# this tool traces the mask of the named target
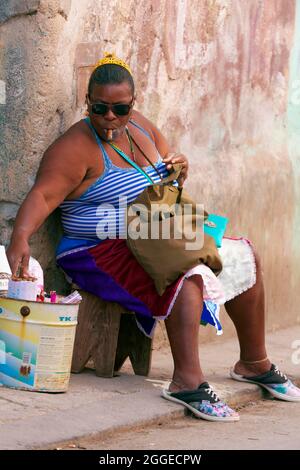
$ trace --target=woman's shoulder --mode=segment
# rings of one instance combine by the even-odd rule
[[[132,121],[142,128],[151,136],[152,140],[155,140],[155,127],[153,123],[148,119],[140,112],[134,109],[132,115],[130,119]]]
[[[89,133],[88,127],[83,120],[82,120],[75,123],[52,143],[45,151],[41,163],[44,164],[50,161],[54,165],[56,161],[60,165],[61,158],[68,165],[72,166],[74,164],[79,165],[79,161],[84,167],[88,167],[92,164],[95,151],[92,140]]]
[[[167,141],[159,129],[148,119],[138,111],[134,110],[132,114],[131,120],[135,122],[140,126],[146,131],[147,131],[150,136],[154,142],[160,154],[163,156],[167,154],[169,150],[169,146]]]
[[[89,129],[84,120],[82,120],[75,123],[55,140],[47,149],[44,155],[59,153],[79,155],[79,153],[82,158],[85,154],[89,155],[93,149],[93,140],[91,137]]]

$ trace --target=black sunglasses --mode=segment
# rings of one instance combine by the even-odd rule
[[[93,104],[89,102],[91,106],[92,113],[96,115],[105,115],[110,109],[116,115],[120,116],[124,116],[128,115],[133,105],[133,98],[130,104],[114,104],[110,105],[103,103],[95,103]]]

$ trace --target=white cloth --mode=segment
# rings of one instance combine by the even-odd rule
[[[223,265],[222,271],[218,277],[218,279],[221,283],[223,288],[226,301],[230,300],[252,287],[256,282],[256,265],[253,250],[251,244],[245,238],[235,239],[224,238],[222,242],[222,246],[219,250]]]

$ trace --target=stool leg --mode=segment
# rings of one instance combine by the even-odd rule
[[[78,325],[77,325],[71,369],[73,373],[78,373],[83,370],[88,360],[92,358],[94,362],[96,375],[102,377],[113,377],[115,371],[119,370],[128,356],[129,356],[135,373],[139,375],[148,375],[150,368],[152,348],[152,340],[146,337],[137,327],[134,314],[122,314],[124,309],[115,303],[108,303],[91,294],[80,290],[83,299],[80,305],[78,316]]]
[[[114,367],[117,347],[121,313],[119,306],[114,303],[106,303],[105,307],[102,311],[98,311],[98,326],[96,323],[97,340],[93,347],[92,353],[92,357],[94,361],[96,375],[102,377],[113,377],[114,373]]]
[[[141,332],[137,326],[134,314],[122,314],[119,335],[115,364],[115,371],[119,370],[129,355],[129,357],[135,374],[140,375],[147,376],[149,373],[151,365],[152,345],[152,339],[147,337]]]
[[[129,355],[131,347],[132,329],[134,327],[133,323],[134,319],[132,314],[126,314],[124,312],[121,316],[119,333],[117,347],[114,369],[115,371],[119,371]]]
[[[97,298],[91,294],[84,292],[83,295],[81,291],[83,301],[80,304],[78,315],[78,321],[75,338],[71,369],[72,373],[77,373],[81,372],[92,355],[93,343],[95,339],[93,334],[95,326],[96,313],[98,312]]]
[[[151,367],[152,347],[152,338],[146,337],[139,329],[135,323],[135,328],[133,332],[133,338],[132,347],[129,355],[135,374],[139,375],[148,376]]]

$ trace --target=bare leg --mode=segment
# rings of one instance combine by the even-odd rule
[[[173,381],[170,386],[170,391],[177,391],[181,389],[192,390],[196,388],[205,381],[200,365],[198,350],[198,336],[200,320],[203,306],[203,285],[201,276],[192,276],[186,279],[173,307],[171,314],[165,321],[168,336],[171,348],[174,364]]]
[[[260,263],[255,255],[257,272],[256,277],[256,284],[250,289],[225,304],[226,310],[236,328],[240,346],[240,360],[235,365],[235,372],[249,377],[263,373],[270,370],[271,364],[268,359],[262,362],[250,364],[243,363],[243,360],[249,362],[254,361],[258,361],[267,357],[265,342],[265,314],[264,287]]]

